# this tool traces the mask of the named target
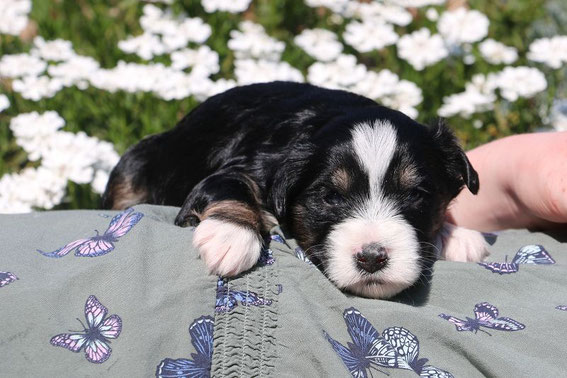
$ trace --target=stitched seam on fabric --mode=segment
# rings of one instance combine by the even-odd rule
[[[223,376],[226,376],[226,366],[227,356],[226,358],[228,339],[228,319],[225,319],[224,329],[224,333],[223,354],[223,359],[222,366]],[[228,279],[226,280],[227,290],[227,296],[229,299],[230,291],[230,280]]]
[[[265,340],[265,333],[266,321],[267,311],[266,307],[262,307],[262,315],[263,319],[262,321],[261,344],[260,367],[260,371],[259,376],[261,377],[263,376],[263,372],[265,352],[265,348],[264,344]],[[267,301],[267,283],[268,277],[267,273],[268,269],[264,268],[264,291],[263,296]]]
[[[241,355],[242,357],[240,361],[240,372],[239,377],[243,377],[245,362],[246,337],[247,329],[246,330],[247,323],[247,319],[249,307],[250,306],[246,305],[244,311],[244,320],[242,330],[243,328],[242,339],[243,343],[242,344],[242,351]],[[246,275],[246,299],[248,299],[249,293],[249,275]]]

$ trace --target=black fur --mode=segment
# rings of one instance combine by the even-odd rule
[[[442,224],[447,205],[465,185],[475,194],[478,190],[478,177],[450,130],[442,123],[432,128],[421,125],[401,113],[379,105],[367,98],[343,91],[324,89],[306,84],[276,82],[235,88],[207,100],[182,119],[175,128],[162,134],[149,137],[129,149],[112,172],[103,200],[103,208],[118,208],[142,202],[183,207],[175,221],[179,226],[197,225],[200,215],[212,203],[225,200],[239,201],[258,212],[265,210],[274,215],[278,222],[293,235],[304,249],[323,242],[331,227],[348,216],[357,199],[369,192],[367,177],[360,167],[349,143],[353,127],[360,123],[386,119],[395,127],[398,137],[399,147],[389,167],[383,187],[385,195],[397,203],[405,219],[417,230],[420,241],[431,242]],[[346,194],[330,184],[330,177],[338,167],[345,169],[352,178],[352,186]],[[417,172],[418,182],[405,188],[400,182],[399,173],[409,165]],[[325,251],[312,255],[317,264],[325,267]],[[262,220],[257,232],[265,232],[268,225]]]

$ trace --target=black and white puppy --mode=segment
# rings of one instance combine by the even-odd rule
[[[306,84],[276,82],[235,88],[210,98],[192,111],[173,130],[146,138],[128,150],[112,172],[103,200],[104,208],[121,209],[140,203],[182,206],[175,223],[180,226],[196,225],[193,242],[211,273],[227,276],[236,275],[252,267],[258,259],[265,234],[277,222],[303,247],[308,257],[340,288],[364,296],[379,298],[392,296],[415,283],[429,263],[437,257],[434,244],[442,229],[447,206],[465,185],[474,193],[479,189],[478,176],[451,132],[443,123],[429,129],[398,112],[379,105],[370,99],[343,91],[325,89]],[[484,242],[478,233],[465,233],[469,246],[448,253],[446,257],[455,260],[478,261],[485,255]]]

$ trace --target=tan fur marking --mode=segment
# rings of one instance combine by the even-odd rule
[[[224,200],[226,201],[221,201],[210,204],[199,217],[201,221],[210,217],[216,217],[228,220],[249,226],[256,230],[259,230],[261,226],[261,214],[256,210],[241,202],[233,200]]]
[[[351,182],[351,178],[347,171],[345,169],[341,168],[332,173],[331,180],[335,186],[345,193],[348,192]]]
[[[125,181],[113,185],[111,189],[112,207],[113,210],[122,210],[140,203],[143,203],[147,198],[147,192],[144,190],[135,190],[132,185],[130,181]]]
[[[295,205],[292,210],[292,222],[293,232],[297,242],[302,248],[306,249],[314,244],[315,241],[313,233],[309,230],[307,226],[304,222],[304,219],[306,219],[306,208],[300,205]]]
[[[399,181],[400,185],[404,188],[409,188],[415,185],[417,177],[418,177],[417,173],[417,169],[413,166],[411,165],[407,165],[401,169],[401,171],[399,174]]]

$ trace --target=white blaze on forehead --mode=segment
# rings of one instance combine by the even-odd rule
[[[371,124],[367,123],[362,123],[356,126],[352,132],[354,150],[359,162],[368,175],[370,187],[371,196],[380,196],[380,184],[383,180],[397,148],[397,134],[394,128],[390,122],[386,120],[378,120]]]

